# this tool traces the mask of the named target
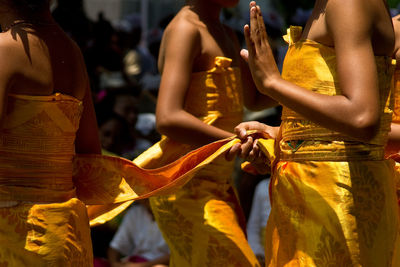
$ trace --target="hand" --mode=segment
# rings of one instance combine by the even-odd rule
[[[252,164],[257,170],[261,174],[265,173],[269,171],[265,163],[267,160],[265,155],[261,151],[257,144],[257,139],[261,137],[264,138],[276,138],[279,131],[279,127],[272,127],[262,123],[255,121],[241,123],[235,128],[235,132],[242,141],[242,142],[234,145],[225,155],[227,160],[229,161],[234,159],[237,154],[242,158],[252,163]]]
[[[243,59],[248,62],[254,82],[257,88],[261,93],[268,94],[268,88],[276,79],[280,79],[280,74],[275,62],[272,50],[268,41],[268,36],[265,27],[264,21],[261,12],[260,7],[256,5],[255,1],[250,2],[250,27],[246,24],[244,27],[244,34],[248,50],[243,49],[241,52]]]
[[[267,138],[271,138],[275,139],[277,136],[279,132],[279,127],[273,127],[257,121],[248,121],[250,122],[245,122],[241,123],[235,127],[234,131],[239,138],[243,140],[244,139],[251,133],[253,135],[257,135],[258,137]]]

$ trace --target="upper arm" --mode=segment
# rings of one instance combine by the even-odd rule
[[[176,23],[168,29],[164,35],[163,40],[164,57],[161,76],[161,81],[158,98],[156,116],[157,114],[157,119],[168,114],[172,111],[183,109],[184,105],[186,91],[190,84],[193,63],[200,50],[200,35],[196,27],[188,22],[185,21],[181,21]]]
[[[98,127],[96,118],[94,108],[91,92],[88,80],[86,82],[86,90],[85,95],[83,99],[83,112],[80,121],[79,128],[76,135],[75,146],[76,153],[85,154],[101,154],[101,149],[98,132]]]
[[[332,39],[334,44],[337,63],[337,69],[338,77],[342,94],[352,101],[356,105],[368,112],[378,120],[379,98],[377,70],[372,42],[373,24],[373,15],[370,7],[364,3],[364,0],[335,0],[328,2],[326,12],[326,23],[328,32]]]
[[[10,86],[11,88],[13,78],[16,71],[15,64],[13,63],[15,60],[15,56],[13,53],[13,48],[6,44],[2,41],[0,41],[0,62],[7,62],[7,64],[0,64],[0,128],[2,127],[2,123],[5,116],[6,109],[7,103],[7,96]]]

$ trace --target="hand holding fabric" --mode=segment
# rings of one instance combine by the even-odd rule
[[[266,163],[268,160],[265,154],[261,150],[258,144],[258,138],[270,139],[274,139],[278,135],[279,127],[272,127],[262,123],[255,121],[250,122],[244,122],[235,127],[235,134],[243,141],[232,146],[232,147],[226,154],[226,160],[232,160],[237,155],[249,162],[256,169],[259,174],[263,174],[269,172],[270,168]]]

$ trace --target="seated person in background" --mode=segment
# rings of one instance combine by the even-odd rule
[[[265,230],[267,222],[271,208],[269,197],[269,192],[268,188],[270,179],[264,179],[258,183],[255,189],[249,219],[247,225],[247,233],[248,241],[253,251],[257,258],[260,262],[261,266],[265,266]]]
[[[122,117],[116,114],[111,112],[112,113],[101,114],[103,115],[98,114],[99,138],[101,143],[102,151],[102,155],[118,156],[122,156],[124,152],[127,147],[132,147],[135,141],[129,133],[129,126],[127,121]]]
[[[109,262],[112,267],[119,266],[144,267],[151,266],[155,266],[159,267],[164,266],[168,266],[169,260],[169,248],[164,240],[151,211],[148,199],[137,201],[136,203],[130,208],[124,217],[118,230],[111,242],[108,252],[108,258]],[[121,258],[122,255],[127,257]]]
[[[139,111],[138,108],[139,100],[137,94],[138,88],[128,88],[123,87],[111,89],[96,103],[96,108],[97,116],[108,117],[110,113],[114,113],[125,119],[128,124],[128,130],[125,132],[129,134],[132,141],[124,147],[122,152],[118,155],[131,160],[135,158],[145,150],[152,145],[150,142],[142,137],[140,133],[136,129],[136,124],[138,120]]]

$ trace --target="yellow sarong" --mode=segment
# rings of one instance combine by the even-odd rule
[[[399,224],[393,180],[393,162],[384,158],[384,149],[392,115],[392,104],[390,84],[393,67],[390,57],[376,57],[379,80],[381,121],[379,131],[370,143],[364,143],[337,132],[332,131],[310,121],[288,108],[283,109],[281,132],[282,136],[279,142],[278,160],[273,167],[273,175],[271,183],[272,208],[266,230],[266,266],[400,266],[400,251]],[[341,94],[337,76],[335,49],[310,40],[299,40],[301,33],[301,27],[291,27],[286,38],[289,43],[289,48],[284,63],[282,77],[287,80],[307,89],[326,95],[337,95]]]
[[[149,199],[156,219],[171,252],[170,266],[209,266],[260,266],[246,239],[245,232],[245,221],[232,182],[233,162],[227,162],[222,154],[206,167],[198,172],[192,180],[174,194]],[[243,105],[240,69],[230,67],[231,59],[218,56],[215,60],[215,67],[207,71],[192,73],[191,82],[185,100],[185,110],[197,117],[203,122],[228,131],[233,132],[234,127],[242,121]],[[137,158],[133,162],[144,168],[153,168],[162,166],[180,157],[192,149],[191,147],[166,138],[164,139]]]
[[[96,225],[111,219],[137,199],[144,198],[155,195],[168,194],[185,184],[193,175],[239,141],[232,138],[208,145],[186,154],[185,156],[164,167],[152,170],[145,170],[122,158],[97,155],[75,155],[74,148],[75,135],[78,128],[82,109],[82,102],[70,96],[58,94],[49,96],[8,95],[7,109],[0,135],[0,266],[16,267],[27,266],[55,266],[89,267],[93,265],[93,259],[89,225]]]

